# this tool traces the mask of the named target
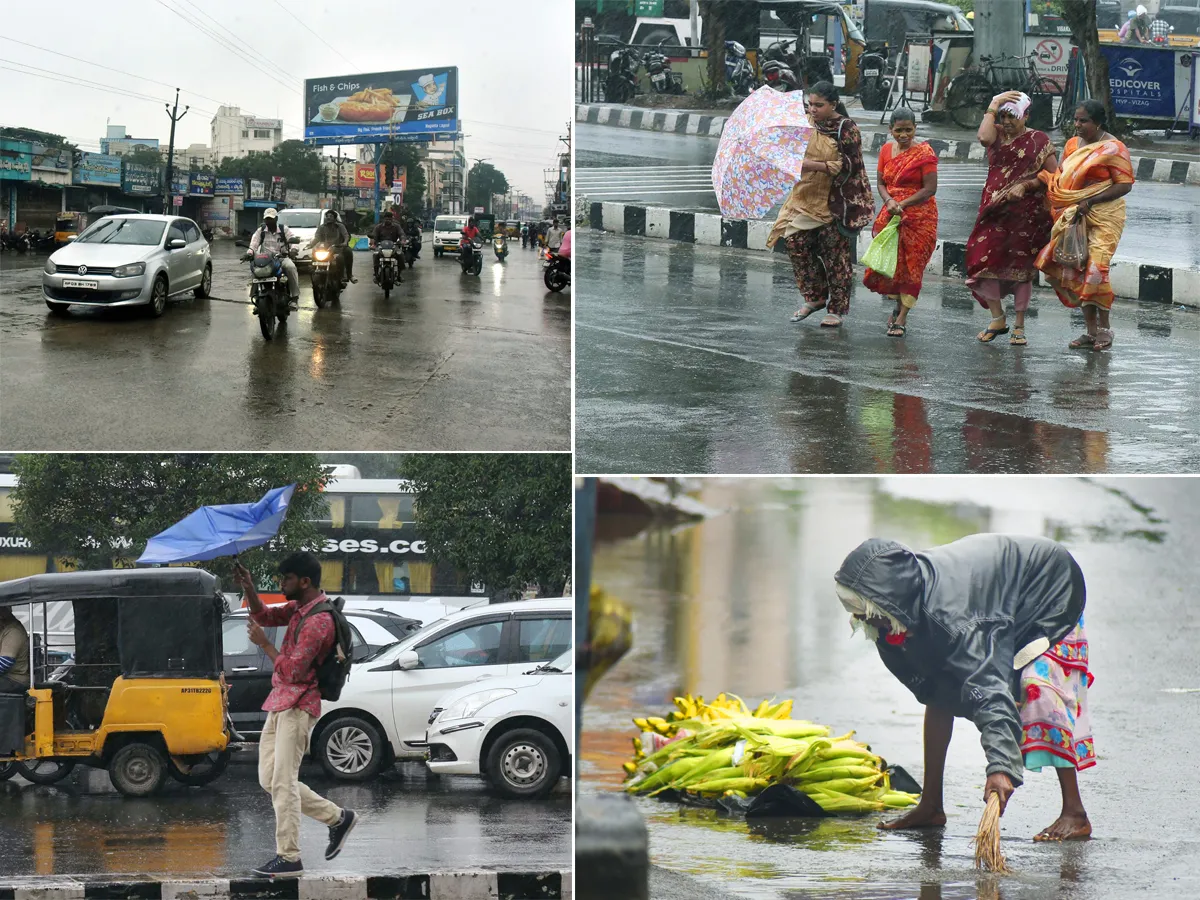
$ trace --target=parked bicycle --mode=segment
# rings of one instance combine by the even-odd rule
[[[979,57],[982,66],[965,69],[952,80],[947,91],[947,108],[953,121],[961,127],[973,130],[978,129],[991,99],[998,93],[1005,90],[1019,90],[1030,96],[1047,95],[1061,100],[1062,90],[1058,83],[1038,72],[1034,66],[1035,52],[1026,57],[1004,55]]]

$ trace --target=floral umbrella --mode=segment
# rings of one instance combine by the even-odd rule
[[[714,160],[712,174],[714,188],[722,215],[737,218],[761,218],[782,200],[801,177],[801,166],[812,129],[805,112],[804,92],[780,92],[768,86],[763,86],[749,95],[734,111],[726,122]]]

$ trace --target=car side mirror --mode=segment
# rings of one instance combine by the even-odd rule
[[[180,238],[176,238],[168,241],[165,249],[172,250],[183,249],[186,245],[186,241]]]
[[[415,650],[406,650],[399,653],[396,662],[396,668],[405,671],[414,669],[419,665],[420,661],[418,654]]]

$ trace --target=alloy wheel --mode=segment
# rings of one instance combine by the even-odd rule
[[[326,754],[332,767],[343,774],[354,775],[362,771],[370,762],[374,754],[371,738],[358,727],[346,725],[335,729],[328,740]]]

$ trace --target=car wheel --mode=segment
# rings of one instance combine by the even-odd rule
[[[542,732],[532,729],[514,729],[498,738],[487,755],[486,772],[493,787],[506,796],[518,798],[536,798],[548,794],[556,785],[561,772],[561,757],[553,742]]]
[[[168,772],[166,759],[161,752],[149,744],[134,742],[122,747],[114,756],[109,765],[110,780],[116,789],[125,796],[142,797],[151,795],[159,791],[165,782]]]
[[[211,265],[206,265],[200,284],[194,291],[195,298],[200,299],[204,299],[209,297],[211,292],[212,270]]]
[[[17,774],[17,762],[5,762],[0,764],[0,782],[8,780]]]
[[[62,762],[50,759],[20,761],[16,764],[18,773],[27,780],[36,784],[47,785],[58,783],[70,775],[76,764],[70,761]]]
[[[322,729],[316,750],[316,755],[327,774],[336,779],[348,781],[365,781],[375,776],[381,767],[386,754],[384,737],[376,726],[364,719],[352,716],[346,716],[333,721]]]
[[[162,316],[165,311],[168,295],[168,286],[166,276],[161,274],[155,278],[153,286],[151,299],[147,309],[147,313],[150,317],[157,318]]]
[[[69,309],[69,304],[46,300],[46,305],[50,311],[55,314],[62,315],[67,313]]]
[[[168,772],[171,777],[184,784],[191,786],[203,786],[213,781],[224,772],[230,759],[231,754],[229,750],[222,750],[203,755],[198,759],[193,758],[186,772],[177,764],[174,757],[168,757]]]

